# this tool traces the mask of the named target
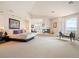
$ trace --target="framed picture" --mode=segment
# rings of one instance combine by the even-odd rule
[[[20,21],[15,19],[9,18],[9,29],[20,29]]]
[[[57,22],[54,22],[53,27],[54,28],[58,27],[57,26]]]

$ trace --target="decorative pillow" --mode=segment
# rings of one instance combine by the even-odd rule
[[[19,31],[15,30],[14,29],[13,34],[19,34]]]
[[[14,29],[13,34],[18,34],[23,33],[23,30],[15,30]]]
[[[20,33],[23,33],[23,30],[20,30]]]

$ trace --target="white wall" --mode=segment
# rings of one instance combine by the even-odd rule
[[[61,22],[61,19],[63,18],[55,18],[51,20],[51,32],[53,35],[54,36],[58,36],[59,31],[61,31],[62,20]],[[57,23],[57,27],[55,29],[53,26],[55,22]]]
[[[17,15],[12,13],[6,12],[5,13],[1,13],[0,16],[0,27],[4,27],[5,31],[6,31],[10,34],[12,34],[14,29],[9,29],[9,18],[12,18],[20,21],[20,29],[24,29],[25,27],[25,23],[24,22],[25,20],[29,20],[29,23],[31,19],[29,15],[27,14],[25,18],[21,18]],[[31,28],[30,22],[29,24],[29,33],[31,31],[30,26]]]
[[[5,23],[4,18],[3,16],[5,15],[1,14],[0,15],[0,27],[4,27],[4,21]]]

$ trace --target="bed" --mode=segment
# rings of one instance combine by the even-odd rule
[[[24,32],[16,34],[15,33],[11,35],[9,35],[9,40],[18,41],[28,41],[32,39],[36,36],[37,36],[37,33],[30,33],[32,32],[28,33],[22,33]]]

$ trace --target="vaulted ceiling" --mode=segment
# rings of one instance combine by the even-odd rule
[[[21,16],[26,16],[26,13],[28,13],[33,17],[49,17],[47,18],[59,17],[69,15],[74,13],[78,13],[79,11],[79,1],[76,1],[69,3],[69,1],[3,1],[5,2],[0,2],[0,10],[5,10],[6,11],[13,12]]]

